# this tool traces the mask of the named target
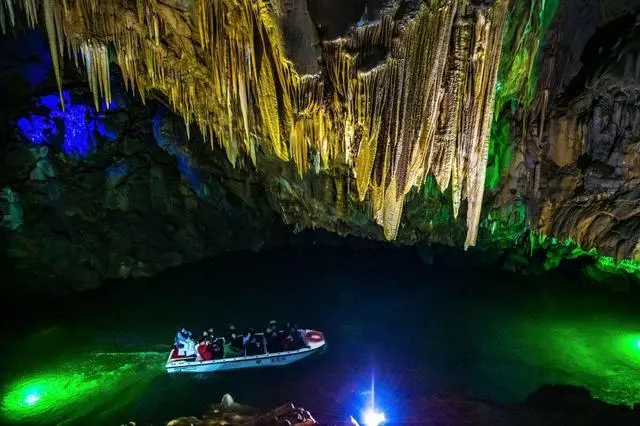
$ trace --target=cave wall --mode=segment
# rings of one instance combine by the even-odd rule
[[[234,168],[219,151],[213,155],[199,137],[187,142],[184,124],[160,102],[149,99],[145,106],[114,82],[114,99],[109,110],[97,113],[92,105],[92,96],[83,77],[68,69],[64,92],[65,106],[63,111],[51,74],[44,80],[17,86],[19,90],[6,92],[15,102],[2,109],[8,136],[2,144],[2,155],[5,160],[1,175],[0,204],[3,215],[0,231],[3,240],[6,266],[1,290],[24,289],[58,293],[73,289],[81,290],[96,287],[106,279],[151,276],[166,268],[197,260],[228,250],[256,250],[274,243],[286,242],[291,232],[271,206],[261,183],[245,169]],[[17,78],[32,73],[28,68],[41,66],[50,72],[50,64],[40,63],[35,57],[19,58],[5,72]],[[46,39],[41,34],[29,34],[25,37]],[[15,273],[8,279],[10,269]]]
[[[567,27],[556,26],[550,34],[549,46],[543,69],[551,101],[543,137],[536,146],[539,169],[534,197],[539,201],[535,227],[545,234],[573,240],[586,248],[596,247],[600,253],[619,259],[639,259],[638,241],[640,237],[638,153],[640,137],[640,5],[631,2],[618,1],[580,9],[578,4],[567,2],[561,10],[559,18]],[[584,33],[589,37],[575,37]]]

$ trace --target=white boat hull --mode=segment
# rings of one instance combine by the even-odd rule
[[[244,369],[250,368],[283,366],[299,361],[323,350],[326,346],[326,341],[322,341],[310,342],[306,342],[307,346],[298,350],[263,354],[257,355],[217,359],[208,361],[173,359],[170,354],[166,364],[167,373],[208,373]],[[309,332],[312,330],[305,330]]]

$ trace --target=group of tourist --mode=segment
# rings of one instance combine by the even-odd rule
[[[240,334],[232,323],[229,327],[227,340],[231,347],[237,350],[242,351],[248,355],[257,355],[267,353],[274,353],[286,351],[290,351],[304,347],[305,345],[296,325],[293,325],[289,322],[279,325],[275,320],[271,320],[261,333],[257,333],[251,328]]]
[[[273,319],[264,329],[262,333],[256,333],[252,328],[240,334],[232,323],[229,327],[228,332],[224,339],[220,336],[216,336],[212,328],[203,332],[200,338],[194,341],[192,333],[183,328],[177,333],[175,341],[176,356],[180,357],[196,355],[197,359],[205,361],[224,358],[226,349],[230,356],[248,356],[289,351],[299,349],[305,346],[304,341],[298,330],[296,325],[286,322],[280,325]]]
[[[264,335],[268,351],[272,353],[296,350],[305,346],[304,341],[296,325],[286,322],[280,327],[275,320],[271,320],[264,331]]]

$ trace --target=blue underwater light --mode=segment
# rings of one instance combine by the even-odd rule
[[[385,413],[376,407],[375,388],[375,381],[372,374],[371,382],[371,386],[370,391],[366,392],[370,394],[370,398],[366,403],[367,406],[361,414],[360,418],[360,422],[364,426],[379,426],[387,421]],[[360,424],[351,416],[351,421],[355,426]]]
[[[363,425],[368,426],[378,426],[385,422],[386,420],[385,414],[383,412],[375,411],[375,409],[371,408],[363,413],[362,417],[362,421]]]

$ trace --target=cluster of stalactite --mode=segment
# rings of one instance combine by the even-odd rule
[[[84,61],[96,99],[109,97],[109,48],[117,60],[126,83],[144,99],[149,89],[163,92],[188,125],[194,123],[213,146],[217,141],[234,165],[242,158],[249,158],[255,166],[258,149],[295,164],[300,174],[339,167],[350,171],[356,183],[359,199],[366,202],[388,239],[393,239],[398,232],[405,196],[412,187],[422,185],[428,173],[433,173],[441,190],[451,189],[456,217],[462,200],[467,199],[467,246],[475,244],[483,196],[489,137],[493,117],[496,79],[509,0],[475,3],[468,0],[426,0],[412,18],[394,22],[391,11],[375,23],[355,28],[350,36],[323,44],[325,72],[317,75],[299,75],[286,57],[281,33],[282,17],[281,0],[194,0],[192,11],[179,11],[154,0],[0,0],[0,20],[14,22],[15,2],[25,10],[29,25],[36,25],[40,8],[49,37],[56,76],[60,82],[60,64],[63,51]],[[376,67],[363,68],[363,57],[374,48],[386,52],[386,59]]]

